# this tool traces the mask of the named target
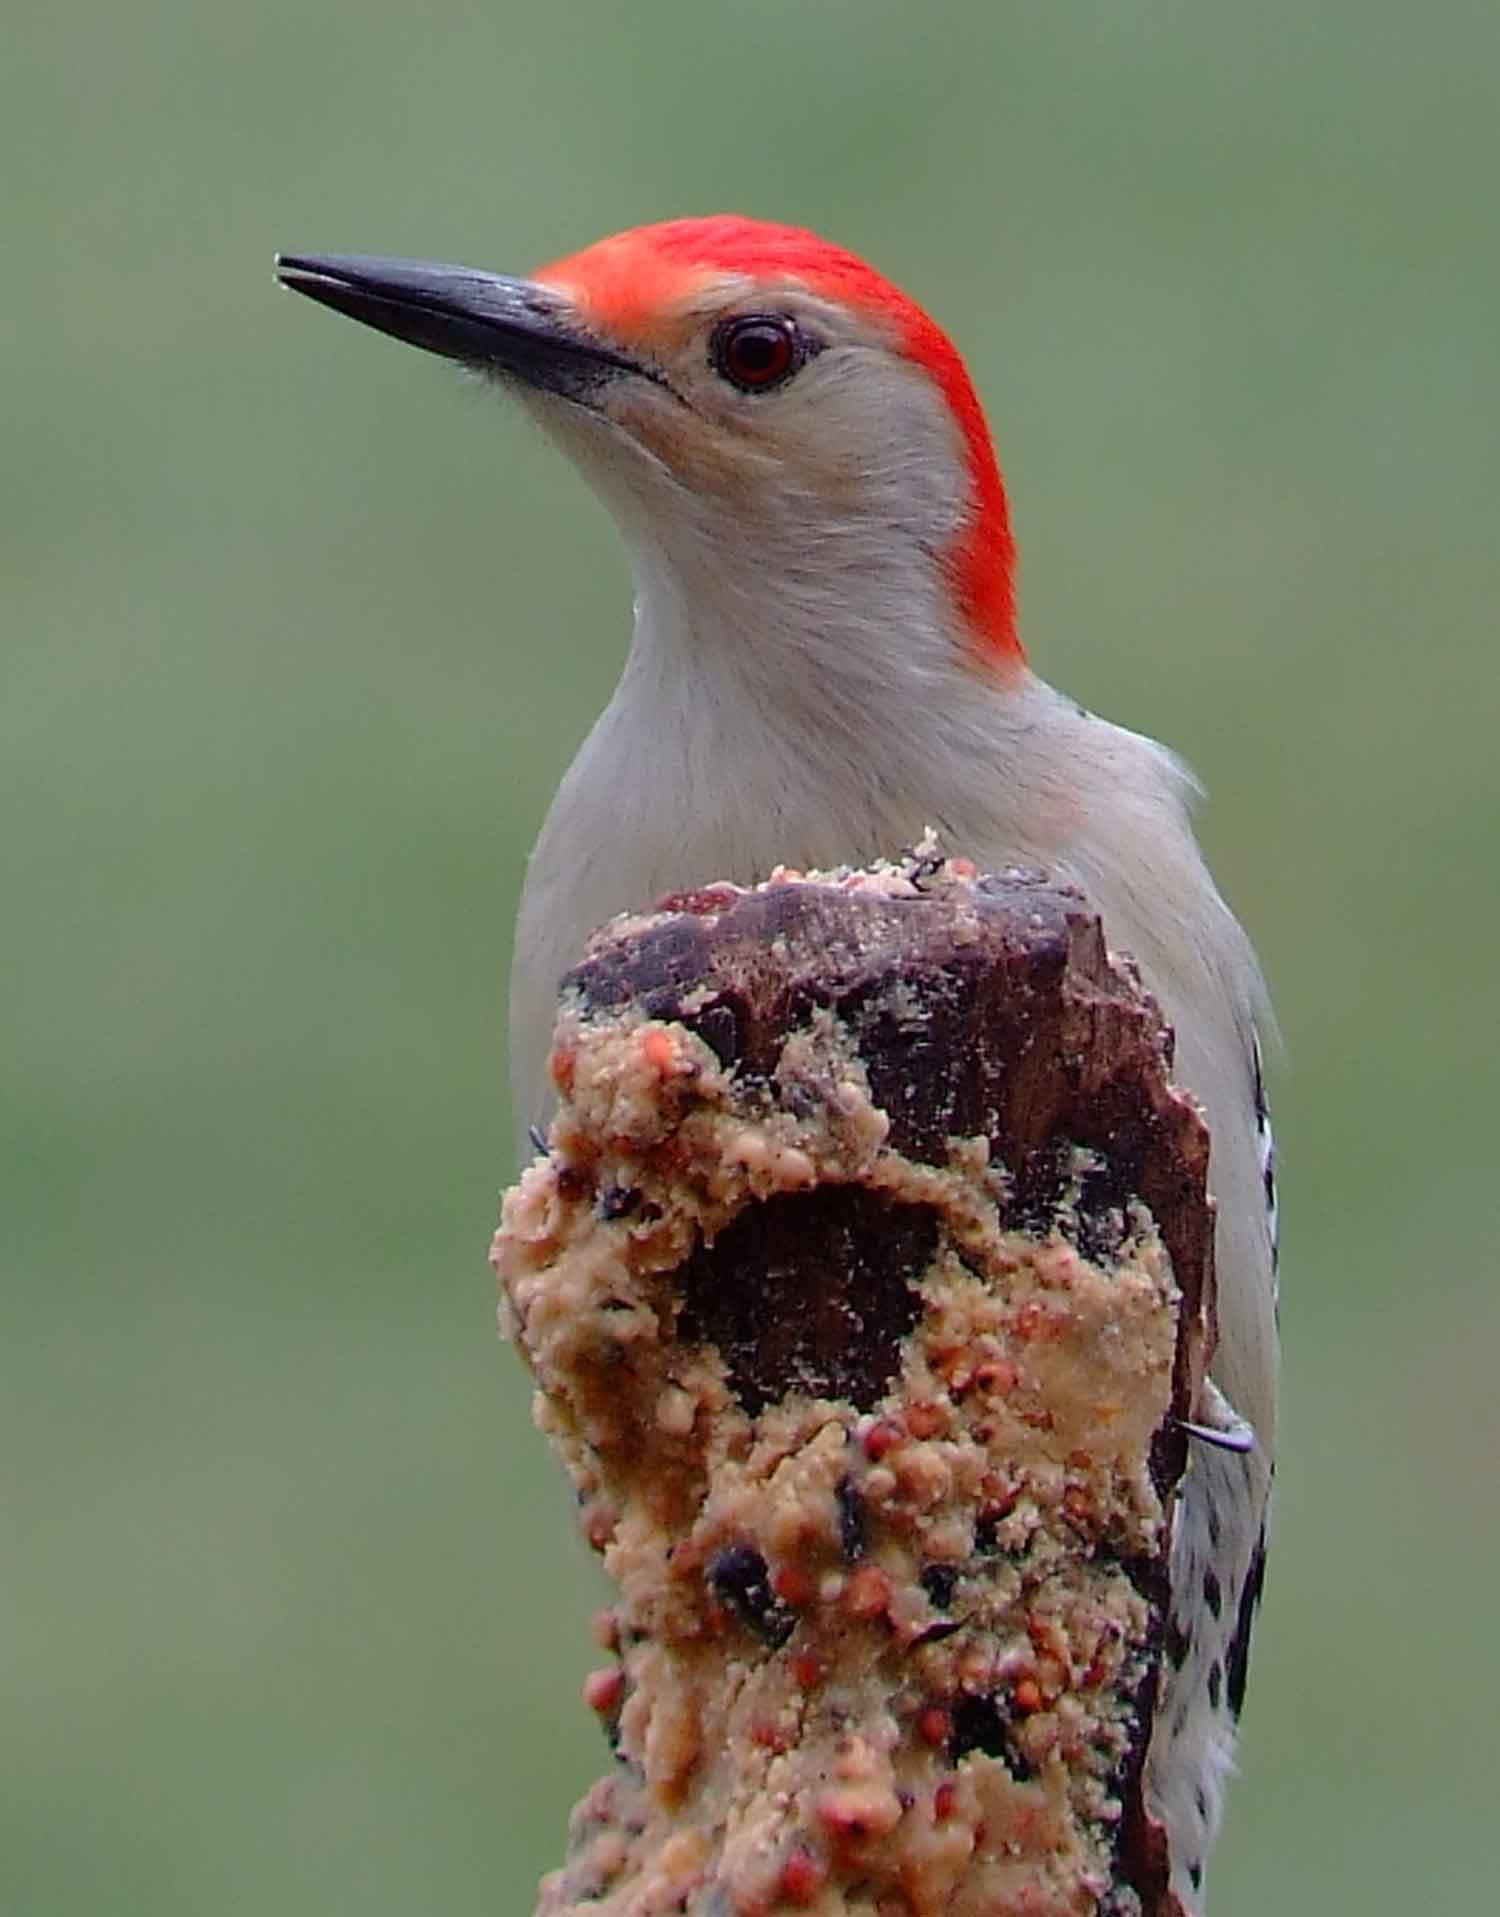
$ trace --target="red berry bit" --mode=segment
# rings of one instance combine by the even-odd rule
[[[611,1714],[617,1709],[624,1691],[624,1677],[622,1671],[614,1666],[594,1670],[587,1675],[582,1686],[583,1700],[588,1708],[602,1716]]]
[[[646,1029],[641,1041],[642,1054],[648,1066],[660,1077],[671,1077],[678,1070],[678,1054],[676,1045],[666,1031],[658,1027]]]
[[[939,1748],[947,1744],[952,1734],[952,1716],[944,1706],[933,1704],[924,1708],[917,1717],[916,1726],[919,1737],[929,1746]]]
[[[777,1566],[771,1577],[771,1587],[775,1596],[784,1604],[797,1609],[804,1608],[811,1603],[815,1594],[815,1586],[811,1576],[800,1564],[784,1563]]]
[[[737,896],[735,888],[727,884],[712,885],[670,893],[659,900],[656,907],[657,912],[683,913],[698,916],[707,916],[721,912],[734,904]]]
[[[900,1422],[893,1418],[882,1418],[874,1422],[865,1430],[861,1439],[861,1447],[866,1457],[872,1462],[878,1462],[904,1441],[907,1432]]]
[[[817,1654],[809,1650],[803,1650],[792,1655],[788,1661],[791,1676],[800,1689],[806,1691],[814,1689],[822,1683],[825,1675],[823,1664]]]
[[[804,1844],[798,1843],[792,1848],[782,1866],[778,1882],[778,1890],[782,1899],[796,1908],[805,1908],[812,1905],[824,1887],[827,1875],[826,1868]]]
[[[864,1566],[850,1577],[844,1593],[844,1604],[853,1616],[868,1619],[874,1619],[886,1614],[892,1593],[891,1581],[887,1573],[875,1566]]]

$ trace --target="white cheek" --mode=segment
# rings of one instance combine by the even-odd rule
[[[944,401],[925,374],[881,352],[848,348],[829,352],[810,363],[798,377],[797,412],[787,418],[783,470],[801,478],[804,500],[846,521],[858,517],[885,535],[906,539],[930,555],[949,546],[964,524],[968,491],[961,441]]]
[[[969,492],[962,442],[944,400],[925,373],[876,346],[840,343],[815,356],[785,386],[762,395],[735,394],[699,384],[689,408],[664,392],[647,389],[602,394],[598,411],[534,391],[519,395],[548,436],[582,470],[630,535],[652,534],[670,544],[675,533],[720,539],[733,527],[757,528],[762,536],[798,530],[814,542],[822,532],[863,533],[872,541],[896,540],[930,557],[946,550],[964,527]]]
[[[682,515],[688,500],[676,475],[643,443],[631,426],[611,417],[607,411],[584,407],[549,394],[527,391],[520,397],[548,439],[574,462],[629,539],[634,541],[658,531]]]

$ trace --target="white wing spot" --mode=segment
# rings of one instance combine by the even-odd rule
[[[1265,1201],[1267,1230],[1271,1249],[1273,1275],[1279,1269],[1279,1214],[1276,1179],[1276,1150],[1264,1080],[1262,1052],[1258,1034],[1252,1034],[1254,1100],[1260,1168]]]

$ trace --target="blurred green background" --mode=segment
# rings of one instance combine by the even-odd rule
[[[1212,1879],[1216,1914],[1476,1912],[1493,1896],[1497,1393],[1493,954],[1500,935],[1496,500],[1500,18],[1490,0],[904,5],[864,0],[412,8],[388,3],[76,6],[9,0],[0,65],[4,189],[0,823],[4,1052],[0,1910],[7,1916],[521,1912],[561,1848],[566,1810],[606,1757],[577,1693],[597,1590],[513,1357],[495,1343],[486,1246],[509,1161],[501,1014],[512,899],[543,804],[623,657],[629,584],[609,527],[576,480],[502,405],[429,360],[274,291],[274,248],[394,251],[517,270],[640,219],[726,207],[813,224],[873,257],[958,334],[995,420],[1022,542],[1024,631],[1037,666],[1095,707],[1174,742],[1213,788],[1203,829],[1226,888],[1261,940],[1289,1045],[1275,1084],[1286,1188],[1286,1443],[1278,1526],[1238,1787]]]

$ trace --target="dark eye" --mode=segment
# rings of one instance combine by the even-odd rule
[[[720,374],[743,391],[765,391],[787,380],[798,368],[805,356],[796,327],[787,318],[772,315],[735,318],[724,322],[714,334],[713,361]]]

